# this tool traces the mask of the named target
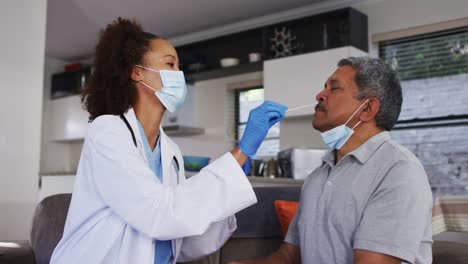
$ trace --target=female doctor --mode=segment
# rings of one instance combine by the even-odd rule
[[[92,121],[82,151],[72,198],[62,238],[53,252],[51,263],[172,263],[197,259],[218,250],[236,229],[236,221],[233,214],[255,203],[256,197],[241,168],[249,156],[253,156],[272,125],[284,118],[286,107],[272,102],[266,102],[251,112],[244,135],[238,147],[220,157],[191,178],[185,179],[183,159],[178,147],[164,132],[160,125],[165,110],[173,112],[183,103],[186,93],[186,87],[183,73],[179,70],[177,54],[173,46],[163,39],[143,31],[140,25],[134,21],[118,18],[101,33],[95,52],[94,70],[82,99]]]

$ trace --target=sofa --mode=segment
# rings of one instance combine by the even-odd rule
[[[257,196],[258,203],[236,214],[238,227],[234,234],[220,250],[202,259],[189,263],[194,264],[210,264],[225,263],[229,261],[264,256],[276,250],[282,242],[280,225],[273,205],[275,200],[282,200],[299,201],[301,186],[271,186],[269,187],[255,187],[254,190]],[[16,247],[0,246],[0,264],[6,263],[13,264],[44,264],[49,263],[50,257],[54,248],[62,236],[63,229],[71,198],[71,194],[58,194],[46,198],[37,205],[33,220],[30,241],[12,241]],[[436,241],[433,246],[434,264],[447,264],[468,263],[468,245],[454,242]]]
[[[282,242],[280,225],[273,204],[275,200],[286,200],[299,201],[301,186],[267,186],[265,187],[255,187],[254,190],[257,196],[258,203],[236,214],[238,227],[234,234],[222,248],[211,255],[197,261],[189,262],[193,264],[205,264],[224,263],[228,261],[243,258],[259,257],[270,253],[277,249]],[[6,263],[13,264],[44,264],[49,263],[52,252],[62,235],[65,221],[71,199],[71,194],[57,194],[46,198],[39,203],[35,210],[30,237],[30,241],[11,241],[17,247],[10,247],[0,246],[0,264]]]

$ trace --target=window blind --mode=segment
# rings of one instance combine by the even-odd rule
[[[402,81],[406,80],[423,79],[468,73],[468,26],[459,28],[414,36],[379,42],[379,53],[381,58],[387,63],[397,70],[399,77]]]
[[[235,133],[235,137],[238,142],[241,139],[243,134],[246,127],[250,111],[252,110],[264,102],[264,91],[263,87],[257,87],[246,88],[242,89],[236,89],[235,94],[235,126],[236,128]],[[256,156],[260,158],[263,157],[271,157],[276,156],[279,150],[279,140],[280,128],[279,123],[271,128],[268,133],[265,139],[258,150]]]

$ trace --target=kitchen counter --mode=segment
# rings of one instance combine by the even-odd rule
[[[251,183],[253,187],[257,187],[278,186],[297,186],[297,185],[301,186],[304,182],[304,180],[287,178],[271,178],[255,176],[249,176],[247,177]]]
[[[271,178],[259,176],[248,176],[249,181],[251,182],[253,186],[267,186],[290,185],[302,185],[305,181],[300,179],[282,178]],[[56,171],[54,172],[40,172],[39,175],[42,176],[74,176],[76,175],[76,171]],[[190,177],[194,175],[198,173],[196,172],[186,172],[186,177]]]
[[[43,172],[39,172],[39,175],[42,176],[67,176],[71,175],[75,176],[77,172],[76,170],[74,171],[59,171]]]

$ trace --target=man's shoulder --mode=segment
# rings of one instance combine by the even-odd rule
[[[418,166],[423,167],[418,157],[407,148],[392,139],[388,139],[382,146],[378,151],[380,157],[384,157],[386,161],[392,165],[401,164],[413,164]]]
[[[429,189],[428,177],[422,164],[416,155],[415,155],[407,148],[392,139],[389,139],[378,149],[373,157],[373,164],[378,166],[378,171],[380,172],[382,184],[379,186],[385,187],[402,184],[404,181],[405,185],[413,185],[413,187],[418,189],[423,188],[420,186],[425,186]]]
[[[382,147],[382,151],[381,156],[386,158],[387,162],[386,171],[383,180],[382,186],[390,187],[388,185],[394,186],[392,185],[400,186],[404,183],[407,188],[420,190],[425,189],[430,190],[430,188],[427,175],[423,166],[420,161],[409,149],[392,140],[388,140]]]

